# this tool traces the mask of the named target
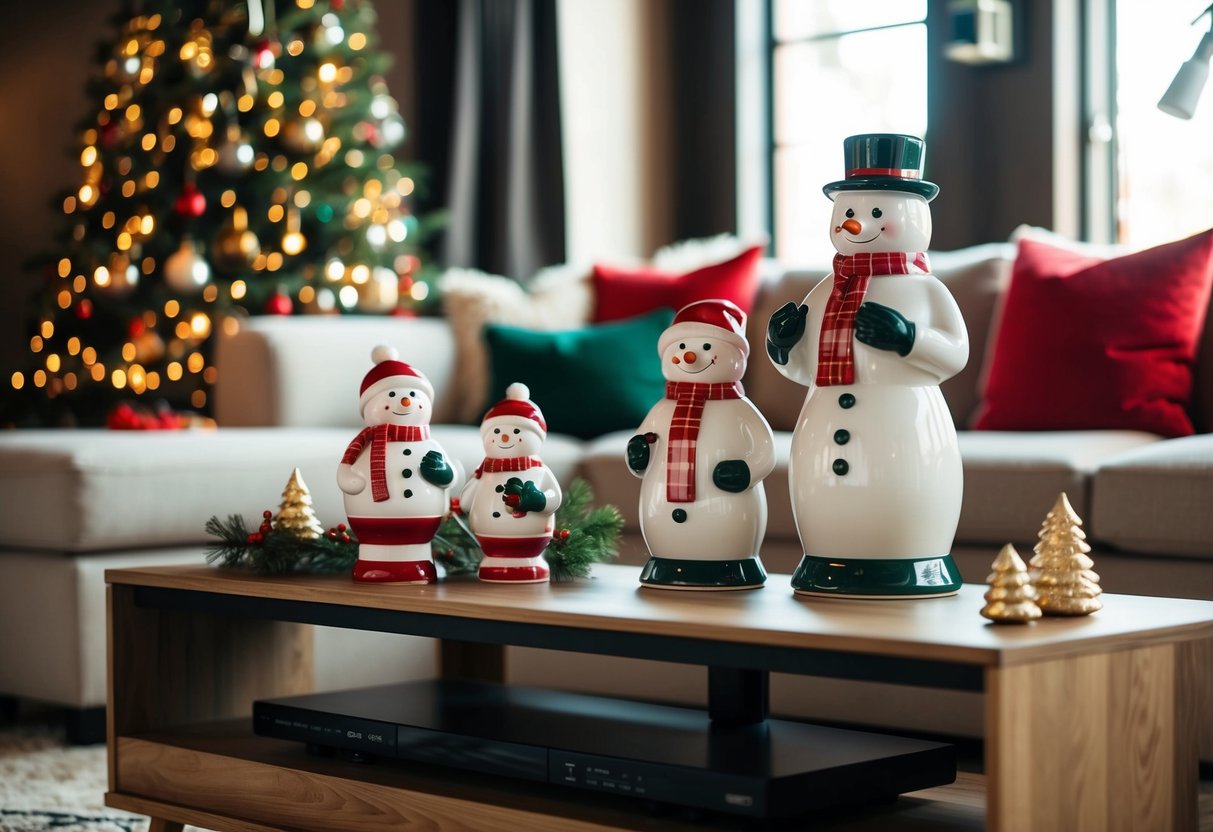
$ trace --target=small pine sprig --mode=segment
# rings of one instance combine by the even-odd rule
[[[207,562],[225,567],[247,567],[262,575],[280,575],[292,573],[338,574],[351,572],[357,558],[358,544],[341,526],[318,538],[304,539],[286,530],[267,529],[263,523],[260,532],[250,533],[241,515],[229,515],[224,521],[213,515],[205,526],[207,532],[218,539],[206,551]]]
[[[468,530],[449,513],[443,520],[433,540],[432,551],[435,562],[442,566],[448,576],[476,574],[483,554],[478,543]]]
[[[617,544],[623,525],[623,519],[618,509],[610,505],[592,508],[593,491],[584,479],[576,479],[568,486],[561,506],[555,514],[556,532],[545,556],[551,571],[551,580],[555,582],[568,581],[588,576],[593,563],[613,560],[618,554]]]

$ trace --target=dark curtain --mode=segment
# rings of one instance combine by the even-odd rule
[[[541,267],[565,260],[564,191],[555,0],[461,0],[457,3],[422,0],[418,5],[418,56],[419,154],[433,170],[434,199],[449,212],[441,255],[445,265],[471,267],[525,281]]]

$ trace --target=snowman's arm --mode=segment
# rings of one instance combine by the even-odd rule
[[[832,286],[832,275],[826,275],[806,296],[801,304],[808,308],[804,332],[799,340],[789,351],[788,362],[784,364],[772,363],[776,370],[792,381],[803,386],[809,386],[815,382],[815,367],[820,330],[821,312]]]
[[[761,482],[773,471],[775,464],[774,442],[773,433],[767,421],[760,411],[750,403],[752,410],[752,417],[746,420],[744,428],[749,436],[751,445],[747,460],[751,471],[752,483]]]
[[[366,488],[367,482],[365,477],[355,471],[351,463],[341,462],[337,471],[337,482],[340,489],[343,493],[351,495],[359,494]]]
[[[938,378],[941,382],[959,373],[966,365],[969,355],[969,342],[966,327],[958,306],[952,295],[940,281],[933,277],[928,281],[929,291],[930,316],[927,321],[915,321],[915,341],[910,351],[905,357],[906,361]]]
[[[459,501],[460,511],[466,517],[469,513],[477,496],[481,480],[476,477],[471,477],[462,490]]]
[[[630,472],[638,478],[643,478],[652,460],[652,447],[657,442],[650,442],[649,437],[656,436],[658,422],[657,413],[660,403],[651,409],[638,429],[636,434],[631,437],[625,449],[625,461]]]
[[[559,509],[563,498],[562,490],[558,481],[550,469],[544,466],[539,486],[548,500],[542,514],[552,514]]]

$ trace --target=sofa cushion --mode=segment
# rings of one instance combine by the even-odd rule
[[[979,429],[1002,430],[1131,429],[1178,437],[1194,432],[1188,411],[1193,400],[1193,367],[1213,284],[1213,234],[1212,230],[1187,239],[1109,260],[1032,239],[1022,239],[989,362],[984,400],[974,425]]]
[[[1213,435],[1206,434],[1168,440],[1129,450],[1104,461],[1093,476],[1092,510],[1098,519],[1100,541],[1124,550],[1153,555],[1174,554],[1213,558],[1213,444]]]
[[[492,369],[490,402],[502,399],[509,384],[521,381],[529,386],[531,398],[541,407],[550,430],[587,439],[639,424],[653,404],[664,396],[665,382],[657,350],[658,338],[673,320],[673,311],[663,308],[638,317],[579,328],[548,332],[491,324],[484,329]]]
[[[958,435],[964,472],[964,489],[961,517],[956,537],[957,543],[1030,543],[1036,540],[1041,523],[1061,492],[1065,492],[1083,522],[1088,536],[1101,535],[1101,513],[1092,511],[1088,491],[1089,477],[1103,461],[1125,451],[1158,442],[1156,435],[1129,431],[1004,432],[961,431]]]
[[[335,483],[336,466],[356,430],[348,428],[254,428],[167,432],[115,432],[100,430],[7,431],[0,434],[0,492],[0,546],[79,552],[196,543],[210,540],[203,527],[211,515],[241,514],[251,524],[264,509],[277,510],[292,469],[299,466],[321,524],[328,528],[345,520],[343,498]],[[484,458],[478,429],[471,426],[435,426],[433,436],[445,448],[459,472],[471,470]],[[580,441],[549,434],[542,457],[559,479],[571,476],[580,453]]]
[[[361,427],[358,399],[359,383],[372,367],[371,352],[378,343],[397,347],[402,359],[424,373],[435,389],[435,422],[444,422],[454,411],[452,397],[456,383],[453,337],[449,325],[440,319],[385,316],[265,316],[225,321],[216,344],[216,365],[219,370],[213,394],[215,419],[221,427]]]
[[[595,297],[594,322],[604,322],[630,318],[660,308],[668,308],[675,311],[694,301],[716,298],[729,299],[747,313],[752,307],[758,282],[763,245],[755,245],[724,261],[711,263],[686,272],[672,272],[648,266],[630,267],[596,264],[593,270],[593,281]]]

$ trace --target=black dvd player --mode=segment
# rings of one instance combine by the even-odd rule
[[[407,760],[629,796],[660,802],[756,817],[788,817],[836,804],[892,799],[903,793],[955,781],[955,749],[946,744],[776,720],[746,726],[713,724],[704,710],[514,686],[447,680],[434,680],[255,701],[254,730],[259,735],[303,742],[315,749],[342,750],[381,759]]]

